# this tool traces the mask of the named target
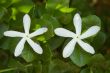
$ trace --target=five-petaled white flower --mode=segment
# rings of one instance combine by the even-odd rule
[[[63,51],[63,57],[66,58],[70,56],[74,50],[76,42],[77,43],[84,49],[82,50],[84,50],[89,53],[94,54],[95,52],[94,48],[87,43],[83,41],[82,40],[88,37],[95,35],[100,29],[100,27],[98,26],[94,26],[90,27],[87,31],[82,34],[81,33],[82,25],[82,21],[80,16],[77,12],[77,15],[76,13],[73,19],[73,22],[76,30],[76,34],[66,29],[62,28],[56,28],[55,30],[55,34],[59,36],[66,37],[71,37],[72,39],[65,47]]]
[[[40,35],[44,33],[48,30],[46,27],[40,28],[34,32],[30,34],[29,33],[30,28],[31,20],[28,14],[25,14],[23,18],[24,29],[25,33],[20,32],[16,31],[8,31],[4,32],[5,37],[6,36],[13,37],[22,37],[22,38],[18,44],[17,45],[15,49],[14,55],[17,56],[19,56],[21,54],[24,47],[25,42],[27,41],[36,53],[41,54],[43,53],[43,51],[39,44],[36,43],[31,40],[31,38],[32,38],[36,36]]]

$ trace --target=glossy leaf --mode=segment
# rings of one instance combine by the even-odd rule
[[[1,27],[0,32],[0,39],[4,36],[3,33],[8,30],[8,26],[6,25],[1,25],[0,23],[0,29]]]
[[[83,29],[86,30],[89,28],[94,25],[97,26],[101,26],[101,22],[100,18],[95,15],[90,15],[88,16],[83,18],[82,21],[83,25]]]
[[[31,61],[35,60],[36,57],[35,56],[33,52],[33,50],[30,50],[32,49],[25,46],[24,50],[22,51],[22,55],[21,55],[23,59],[27,62],[33,62]]]
[[[47,15],[45,15],[41,17],[41,21],[40,19],[38,23],[43,27],[47,27],[48,29],[48,30],[45,34],[45,38],[48,39],[54,36],[54,29],[61,26],[57,19],[55,17]]]
[[[70,57],[70,58],[74,64],[75,64],[81,67],[89,63],[90,59],[91,59],[91,55],[82,50],[82,48],[78,47],[76,47],[73,53]]]

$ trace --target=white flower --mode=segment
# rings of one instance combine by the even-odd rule
[[[22,37],[22,38],[18,44],[17,45],[15,49],[14,55],[17,56],[19,56],[21,54],[24,47],[25,42],[27,41],[29,44],[33,49],[36,53],[41,54],[43,53],[43,51],[39,44],[38,44],[31,40],[31,38],[42,34],[46,32],[48,29],[44,27],[39,29],[34,32],[30,34],[29,33],[31,20],[28,14],[25,14],[23,18],[24,29],[25,33],[20,32],[16,31],[8,31],[4,32],[5,37],[6,36],[13,37]]]
[[[78,43],[83,49],[84,50],[89,53],[94,54],[95,52],[94,48],[87,43],[81,40],[87,38],[96,34],[96,32],[97,34],[100,29],[100,27],[98,26],[94,26],[90,27],[87,31],[82,34],[81,33],[82,25],[82,21],[80,16],[77,12],[77,15],[76,13],[73,19],[73,22],[76,30],[76,34],[66,29],[62,28],[56,28],[55,30],[55,34],[59,36],[66,37],[71,37],[72,39],[65,47],[63,51],[63,57],[66,58],[70,56],[74,50],[76,43]]]

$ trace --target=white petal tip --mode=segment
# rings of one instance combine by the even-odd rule
[[[78,24],[79,21],[81,25],[81,18],[79,13],[76,13],[74,16],[73,21],[74,25]]]
[[[48,28],[44,27],[43,29],[46,33],[48,30]]]
[[[21,54],[14,53],[14,56],[17,57]]]
[[[4,34],[4,36],[10,36],[11,31],[10,33],[10,31],[6,31],[2,34]]]
[[[80,14],[78,13],[76,13],[75,16],[80,16]]]
[[[53,31],[55,32],[60,28],[57,28]]]
[[[80,14],[78,13],[77,12],[74,16],[75,19],[79,19],[80,18]]]
[[[34,51],[39,54],[43,54],[43,51],[41,47],[37,47],[32,49],[34,50]]]
[[[60,30],[62,30],[62,28],[57,28],[54,30],[55,34],[59,33]]]
[[[56,28],[54,31],[54,33],[58,36],[62,35],[64,32],[61,32],[63,28]],[[65,32],[65,34],[66,34],[66,33]],[[64,36],[63,35],[63,37],[64,37]]]
[[[5,37],[6,36],[7,36],[7,31],[3,33]]]
[[[27,14],[25,14],[24,17],[29,17],[29,15]]]
[[[5,36],[10,36],[12,35],[9,35],[13,33],[10,31],[6,31],[2,34]]]
[[[71,54],[69,52],[63,51],[63,58],[68,58]]]
[[[69,56],[70,55],[64,54],[63,53],[63,58],[68,58]]]
[[[16,57],[20,56],[22,54],[19,52],[15,52],[14,55]]]
[[[94,54],[95,54],[95,51],[94,50],[89,53]]]
[[[98,26],[93,26],[96,27],[96,28],[99,32],[100,28],[99,26]]]
[[[30,22],[30,16],[27,14],[25,14],[23,18],[24,25],[25,24]]]
[[[63,58],[68,58],[68,56],[63,55]]]
[[[43,50],[40,50],[36,53],[40,54],[43,54]]]
[[[88,51],[85,51],[91,54],[95,54],[95,50],[93,48]]]

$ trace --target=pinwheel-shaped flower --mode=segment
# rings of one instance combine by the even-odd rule
[[[16,31],[8,31],[4,32],[5,37],[6,36],[13,37],[22,37],[22,38],[18,44],[17,45],[15,49],[14,55],[17,56],[19,56],[21,54],[24,47],[25,42],[27,41],[29,44],[33,49],[36,53],[41,54],[43,53],[43,51],[39,44],[38,44],[31,40],[31,38],[35,37],[36,36],[40,35],[46,32],[47,30],[47,28],[45,27],[41,28],[30,34],[29,33],[31,20],[28,14],[25,14],[23,18],[24,29],[25,33],[20,32]]]
[[[87,43],[81,40],[87,38],[96,34],[100,29],[100,27],[98,26],[94,26],[90,27],[87,31],[82,34],[81,33],[82,25],[82,21],[80,16],[77,12],[77,15],[76,13],[73,19],[73,22],[76,30],[76,34],[66,29],[62,28],[56,28],[55,30],[55,34],[59,36],[65,37],[69,37],[73,39],[65,46],[65,47],[63,51],[63,57],[66,58],[70,56],[74,50],[76,43],[78,43],[83,49],[84,50],[89,53],[94,54],[95,52],[94,48]]]

